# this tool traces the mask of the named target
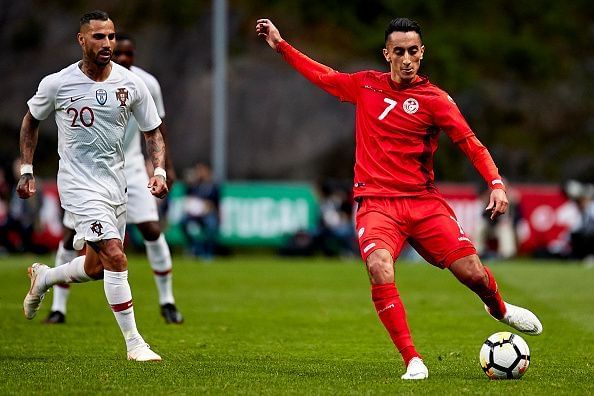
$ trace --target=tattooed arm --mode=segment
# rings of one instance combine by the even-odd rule
[[[163,138],[159,128],[157,128],[151,131],[144,132],[147,154],[150,159],[154,169],[160,168],[162,171],[165,166],[165,162],[166,150]],[[166,177],[161,174],[159,175],[153,175],[149,181],[148,188],[150,188],[153,195],[159,198],[164,198],[168,192],[166,181]]]
[[[164,119],[162,119],[162,122],[159,128],[163,137],[164,143],[166,148],[165,151],[165,169],[167,173],[167,185],[170,190],[172,185],[177,178],[174,166],[173,167],[172,157],[170,154],[170,145],[168,139],[169,133]]]
[[[23,119],[20,131],[20,161],[21,165],[27,164],[32,165],[34,153],[37,145],[40,121],[34,118],[28,110]],[[35,180],[32,172],[22,174],[18,182],[17,188],[17,192],[20,198],[27,199],[34,195],[36,191]]]

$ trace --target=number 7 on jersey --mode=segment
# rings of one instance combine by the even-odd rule
[[[384,98],[384,102],[388,104],[388,105],[385,109],[379,116],[378,118],[379,120],[383,120],[388,114],[397,104],[397,101],[388,98]]]

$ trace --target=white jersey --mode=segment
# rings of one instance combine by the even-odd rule
[[[124,147],[126,162],[126,172],[128,172],[128,168],[135,166],[140,162],[144,167],[144,157],[142,153],[141,140],[138,124],[133,115],[127,124],[124,140]],[[165,116],[165,112],[162,94],[160,85],[157,79],[152,75],[139,67],[131,66],[130,70],[144,81],[155,103],[159,117],[164,118]]]
[[[125,68],[111,61],[112,70],[106,81],[98,82],[92,80],[82,72],[77,62],[56,73],[49,75],[42,80],[36,93],[28,102],[29,111],[36,120],[45,120],[54,110],[58,133],[58,152],[59,156],[58,185],[62,205],[66,210],[73,211],[84,206],[88,201],[99,200],[114,205],[127,203],[126,182],[124,171],[124,132],[130,117],[133,113],[142,131],[152,131],[161,124],[154,102],[144,82],[137,76]]]

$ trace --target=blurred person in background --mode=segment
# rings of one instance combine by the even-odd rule
[[[536,315],[527,310],[504,302],[492,272],[482,264],[473,245],[459,224],[453,211],[441,196],[434,183],[433,156],[437,149],[439,133],[443,131],[468,157],[490,188],[488,210],[491,221],[506,212],[508,203],[503,182],[489,153],[471,130],[451,97],[424,77],[417,74],[425,52],[419,25],[406,17],[391,20],[386,30],[383,54],[391,72],[364,71],[351,74],[338,72],[309,58],[283,40],[278,30],[269,19],[261,19],[256,22],[256,32],[294,68],[311,82],[331,94],[356,106],[356,138],[354,196],[359,203],[356,224],[361,255],[366,264],[371,284],[372,299],[379,317],[402,356],[406,369],[403,380],[420,380],[428,377],[428,370],[413,343],[404,307],[395,284],[394,264],[406,240],[430,263],[440,268],[448,268],[456,278],[479,296],[490,315],[518,330],[533,335],[541,334],[542,326]]]
[[[20,131],[21,164],[17,192],[21,198],[28,199],[36,194],[36,183],[33,173],[33,160],[38,138],[40,122],[54,113],[58,131],[58,153],[60,158],[57,181],[61,204],[74,227],[73,247],[79,251],[86,245],[85,255],[76,257],[69,262],[53,268],[37,262],[28,268],[30,287],[23,302],[23,313],[28,320],[34,319],[47,290],[57,284],[103,280],[104,293],[125,341],[128,361],[160,361],[161,357],[152,350],[137,330],[131,290],[128,280],[128,262],[123,249],[126,221],[127,188],[124,167],[124,138],[127,121],[133,114],[143,134],[148,153],[153,162],[154,172],[146,186],[154,197],[164,198],[168,192],[165,165],[165,145],[159,128],[161,120],[154,102],[146,86],[138,76],[111,60],[115,45],[115,24],[104,11],[93,11],[81,17],[77,39],[82,51],[82,58],[58,72],[43,78],[34,96],[27,102],[28,110],[23,119]]]
[[[520,199],[519,192],[511,187],[506,183],[507,188],[506,190],[509,203],[507,212],[507,216],[501,216],[491,220],[488,212],[482,212],[479,221],[477,234],[474,242],[481,259],[509,259],[516,256],[518,248],[517,226],[522,217],[519,202]],[[479,199],[482,201],[488,200],[490,191],[481,185],[479,189]]]
[[[574,202],[577,206],[579,214],[579,218],[570,232],[570,254],[569,258],[581,260],[594,260],[594,185],[582,183],[575,180],[570,180],[564,185],[563,190],[566,196]]]
[[[321,194],[320,207],[320,223],[317,237],[319,240],[319,245],[325,255],[330,256],[353,257],[356,252],[355,233],[353,218],[353,204],[346,189],[329,181],[324,181],[320,189]]]
[[[218,184],[214,181],[212,171],[209,165],[203,162],[198,162],[189,172],[187,178],[187,192],[184,207],[184,214],[182,220],[182,226],[184,234],[190,246],[192,254],[205,260],[211,260],[215,253],[217,242],[219,223],[219,202],[220,196]]]
[[[124,136],[125,178],[126,176],[128,201],[127,206],[127,224],[136,224],[143,237],[147,255],[153,274],[158,293],[160,311],[166,323],[182,324],[183,318],[175,304],[172,281],[172,260],[170,250],[160,227],[156,199],[146,187],[149,180],[141,143],[141,132],[133,115],[128,122]],[[159,115],[163,121],[159,128],[166,139],[167,131],[164,120],[165,112],[163,99],[159,82],[153,75],[134,65],[136,49],[133,37],[124,33],[116,33],[116,46],[113,53],[113,61],[125,67],[139,77],[146,85],[155,103]],[[52,308],[44,323],[53,324],[64,323],[70,290],[67,284],[55,285]],[[55,261],[56,267],[69,262],[78,256],[73,246],[74,226],[70,217],[64,216],[64,237],[58,248]],[[175,174],[170,155],[166,155],[167,184],[170,189],[175,178]]]
[[[3,201],[8,197],[6,215],[2,228],[0,239],[5,248],[9,252],[14,253],[33,252],[37,253],[39,249],[34,243],[33,237],[39,216],[39,212],[42,204],[42,195],[37,195],[31,199],[25,200],[20,197],[15,186],[11,193],[7,191],[10,187],[4,176],[2,197]],[[13,173],[16,180],[20,177],[20,163],[19,159],[15,159],[13,163]]]

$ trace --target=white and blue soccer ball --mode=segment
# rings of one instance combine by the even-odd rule
[[[530,351],[528,345],[519,335],[509,332],[498,332],[488,337],[481,347],[479,355],[480,365],[487,376],[491,379],[519,379],[527,371],[530,361]]]

